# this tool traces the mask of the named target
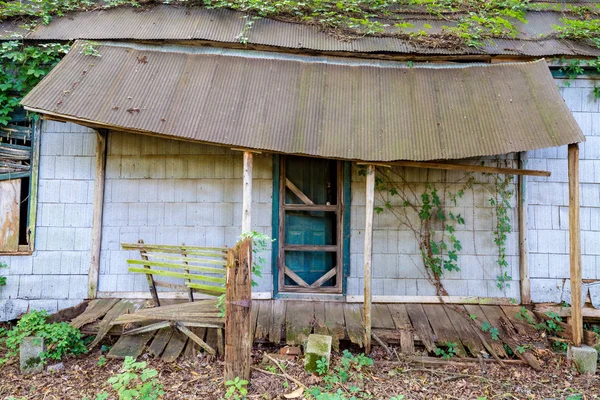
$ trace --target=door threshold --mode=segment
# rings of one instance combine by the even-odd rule
[[[346,302],[346,296],[342,294],[316,293],[301,293],[282,292],[273,294],[274,299],[291,300],[317,301]]]

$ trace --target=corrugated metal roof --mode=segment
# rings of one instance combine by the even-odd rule
[[[373,161],[455,159],[537,149],[584,141],[584,137],[561,97],[545,62],[518,63],[487,65],[407,68],[400,63],[370,60],[352,61],[343,58],[292,56],[274,53],[194,47],[166,47],[107,43],[99,46],[100,58],[85,56],[75,47],[22,102],[26,107],[68,119],[76,118],[100,125],[230,146],[321,157]]]
[[[244,14],[224,9],[187,8],[166,6],[157,6],[142,10],[123,8],[75,13],[54,20],[51,24],[39,26],[26,37],[32,40],[73,40],[78,39],[101,40],[123,39],[130,40],[187,40],[194,39],[230,43],[239,43],[239,36],[245,25]],[[290,23],[265,18],[258,20],[248,32],[248,44],[310,50],[376,53],[387,52],[391,53],[444,55],[485,54],[538,56],[575,55],[600,56],[600,49],[579,43],[551,38],[537,41],[538,35],[551,33],[561,14],[552,12],[530,12],[528,16],[529,24],[520,24],[523,31],[522,40],[499,39],[482,48],[462,48],[454,49],[441,47],[435,48],[418,45],[413,42],[393,37],[378,37],[368,36],[343,42],[314,26]],[[432,25],[431,32],[439,31],[442,25],[419,14],[407,14],[403,17],[420,29],[425,22]],[[168,23],[164,21],[177,21],[177,23]]]

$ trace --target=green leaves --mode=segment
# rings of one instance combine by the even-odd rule
[[[119,400],[153,400],[162,399],[165,393],[161,383],[156,379],[158,372],[154,369],[149,369],[146,362],[136,362],[134,358],[128,356],[125,359],[120,373],[109,378],[107,382],[112,390],[117,394]],[[110,394],[105,391],[96,396],[96,400],[106,400]]]
[[[498,340],[499,338],[499,332],[498,328],[493,327],[489,322],[485,321],[484,321],[481,326],[481,330],[484,332],[489,332],[493,340]]]
[[[225,396],[228,399],[235,395],[236,391],[242,396],[247,396],[247,389],[248,381],[237,377],[233,380],[229,380],[224,383],[227,389]]]

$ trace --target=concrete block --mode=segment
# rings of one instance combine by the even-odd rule
[[[557,254],[568,254],[568,231],[556,230],[537,230],[538,240],[538,250],[540,253]]]
[[[53,274],[61,274],[61,251],[38,251],[33,259],[33,266],[32,271],[34,275]]]
[[[70,275],[41,275],[41,290],[40,299],[65,299],[69,298],[70,284]],[[84,296],[78,296],[79,298],[86,297],[87,293],[87,289]]]
[[[43,132],[41,136],[40,147],[40,156],[47,156],[49,155],[54,156],[59,156],[64,154],[63,151],[64,142],[63,141],[64,134],[51,132]]]
[[[584,158],[590,160],[596,160],[600,159],[600,136],[594,136],[590,135],[589,137],[586,137],[586,142],[581,143],[580,145],[585,154]]]
[[[9,266],[8,270],[3,270],[1,275],[26,275],[32,273],[33,261],[33,257],[23,256],[18,256],[8,257],[0,256],[0,261],[4,261]],[[3,291],[6,287],[2,289]]]
[[[70,275],[70,281],[68,284],[68,298],[72,299],[76,299],[87,298],[88,288],[88,275]]]
[[[311,334],[308,338],[305,348],[305,356],[304,367],[307,372],[314,373],[317,371],[317,361],[324,359],[326,359],[328,366],[329,364],[332,345],[332,336]]]
[[[60,203],[88,203],[88,182],[84,181],[66,180],[62,180],[60,186]]]
[[[165,161],[166,165],[166,179],[173,178],[188,178],[188,163],[187,157],[177,156],[171,157],[166,157]]]
[[[567,105],[571,111],[575,112],[582,111],[583,103],[583,91],[581,88],[573,87],[564,87],[561,91],[564,100]]]
[[[150,203],[146,205],[148,209],[147,225],[152,226],[165,226],[165,204],[161,203]]]
[[[121,179],[112,181],[111,199],[112,203],[117,202],[130,203],[139,201],[140,191],[140,185],[139,180],[129,179]]]
[[[397,260],[398,256],[395,254],[373,254],[372,258],[373,266],[373,277],[378,278],[398,278],[398,269]]]
[[[92,227],[75,227],[75,233],[73,250],[84,251],[89,251],[91,247],[91,237]]]
[[[95,132],[94,132],[82,135],[83,139],[81,156],[89,156],[91,157],[95,155],[97,140]]]
[[[112,292],[117,291],[117,285],[118,275],[113,275],[103,274],[105,275],[100,275],[99,279],[98,290],[102,292],[107,291],[108,291]]]
[[[219,157],[217,162],[215,164],[215,168],[214,177],[218,179],[230,179],[234,178],[234,159],[231,157]]]
[[[182,226],[186,225],[187,221],[187,208],[186,204],[174,203],[164,203],[165,211],[165,226]]]
[[[416,280],[417,288],[417,295],[422,296],[435,296],[436,292],[435,288],[429,280],[425,279],[418,279]]]
[[[213,222],[214,226],[221,226],[219,227],[229,226],[233,225],[233,211],[234,205],[230,203],[215,203],[214,206],[214,217]],[[252,222],[258,222],[257,220]]]
[[[531,278],[549,278],[549,257],[547,253],[530,253],[529,257],[530,273]]]
[[[218,159],[220,163],[222,157],[209,156],[203,155],[205,156],[192,156],[188,158],[188,177],[197,179],[200,178],[205,178],[214,179],[216,175],[216,164]]]
[[[220,247],[224,246],[225,242],[225,228],[223,227],[213,226],[215,227],[206,227],[206,246],[213,247]]]
[[[40,156],[39,179],[55,179],[56,163],[56,156]]]
[[[38,299],[41,297],[42,283],[42,275],[21,275],[19,278],[19,290],[18,295],[19,299],[29,300],[30,299]]]
[[[403,279],[388,279],[384,281],[384,290],[383,294],[391,296],[401,296],[406,294],[406,281]]]
[[[80,299],[76,299],[60,300],[57,301],[58,310],[62,310],[71,307],[75,306],[83,302],[84,298]]]
[[[553,254],[549,256],[549,271],[548,278],[569,278],[570,258],[568,254]]]
[[[65,209],[65,204],[45,203],[41,203],[38,207],[38,214],[39,222],[40,226],[55,227],[59,227],[64,225]]]
[[[485,284],[480,280],[468,280],[467,283],[468,294],[469,296],[480,297],[486,297],[488,296],[487,285]]]
[[[5,300],[0,300],[0,321],[7,321],[12,320],[17,318],[28,310],[28,305],[29,301],[26,300],[9,299]]]
[[[198,226],[191,226],[187,227],[178,227],[177,232],[178,244],[184,243],[193,246],[205,246],[206,240],[206,232],[204,227]]]
[[[230,202],[230,200],[225,200],[225,196],[224,183],[227,181],[216,179],[202,179],[197,181],[197,187],[196,192],[197,196],[195,200],[197,202],[211,202],[218,203],[226,201],[226,202]],[[256,185],[256,182],[253,184]]]
[[[39,373],[43,371],[43,363],[41,359],[42,353],[46,351],[43,337],[34,337],[30,336],[23,339],[20,345],[20,369],[21,373]]]
[[[71,156],[56,156],[55,165],[55,179],[73,179],[74,173],[74,161],[75,157]]]
[[[398,257],[398,278],[425,278],[425,273],[422,259],[420,255],[413,254],[413,255],[404,254],[400,254]]]
[[[582,231],[582,238],[583,247],[585,250],[585,254],[592,255],[600,255],[600,231]]]
[[[559,303],[561,302],[562,286],[562,280],[553,279],[531,278],[531,301],[543,303],[541,302]]]
[[[57,312],[58,310],[57,300],[30,300],[29,304],[29,308],[31,311],[38,310],[42,310],[46,311],[51,314]]]
[[[85,260],[85,263],[82,259],[82,252],[78,251],[61,251],[60,274],[65,275],[77,274],[81,273],[82,264],[88,264],[89,264],[89,260]],[[87,273],[87,265],[86,265],[86,269],[85,273]]]
[[[553,229],[552,222],[552,211],[553,207],[548,205],[536,205],[529,208],[533,211],[534,220],[533,225],[529,228],[542,229]]]
[[[54,180],[40,179],[38,189],[38,201],[40,204],[45,203],[58,203],[60,200],[60,181]]]
[[[83,146],[83,135],[78,133],[76,134],[64,134],[64,140],[63,155],[74,156],[79,156],[82,154]]]
[[[159,202],[158,193],[158,180],[154,179],[144,179],[139,181],[139,197],[140,201],[145,202]]]
[[[180,244],[177,240],[178,230],[178,226],[166,226],[168,227],[163,227],[157,230],[156,237],[156,242],[162,244],[172,245],[176,245]],[[167,214],[166,218],[167,222],[169,220]]]
[[[583,374],[595,375],[597,369],[598,351],[592,347],[583,344],[579,347],[575,347],[570,345],[567,352],[568,358],[574,362],[579,372]]]
[[[460,280],[442,279],[442,283],[444,287],[450,296],[468,296],[468,280]]]
[[[91,204],[68,204],[65,209],[64,226],[69,227],[82,227],[91,228],[92,224],[93,214],[93,208]]]
[[[184,206],[186,206],[186,224],[194,226],[214,226],[215,211],[213,203],[189,203]]]
[[[197,194],[196,193],[197,187],[197,183],[195,180],[181,179],[174,179],[174,202],[192,202],[196,201]]]
[[[141,147],[142,137],[139,135],[131,134],[127,133],[122,135],[121,142],[121,151],[123,155],[141,155]],[[145,136],[143,139],[146,140]]]
[[[146,226],[148,223],[148,207],[146,203],[129,203],[128,206],[128,225],[133,226]]]
[[[596,160],[580,160],[580,169],[579,167],[580,175],[580,183],[596,183],[595,175],[596,169],[600,169],[600,161]],[[600,180],[600,175],[599,178]]]
[[[596,184],[580,184],[581,194],[581,207],[596,207],[600,206],[600,185]]]
[[[49,231],[50,235],[47,239],[47,246],[49,250],[73,250],[74,248],[75,228],[54,228]]]

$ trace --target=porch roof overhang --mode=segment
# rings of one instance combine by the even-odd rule
[[[82,54],[82,43],[76,42],[69,54],[21,102],[26,108],[64,120],[80,122],[91,126],[172,137],[239,148],[330,158],[378,162],[401,160],[423,161],[493,155],[558,146],[585,141],[584,136],[563,100],[544,61],[487,65],[409,67],[402,63],[325,57],[315,57],[197,47],[139,45],[131,43],[100,43],[97,47],[100,58]]]

